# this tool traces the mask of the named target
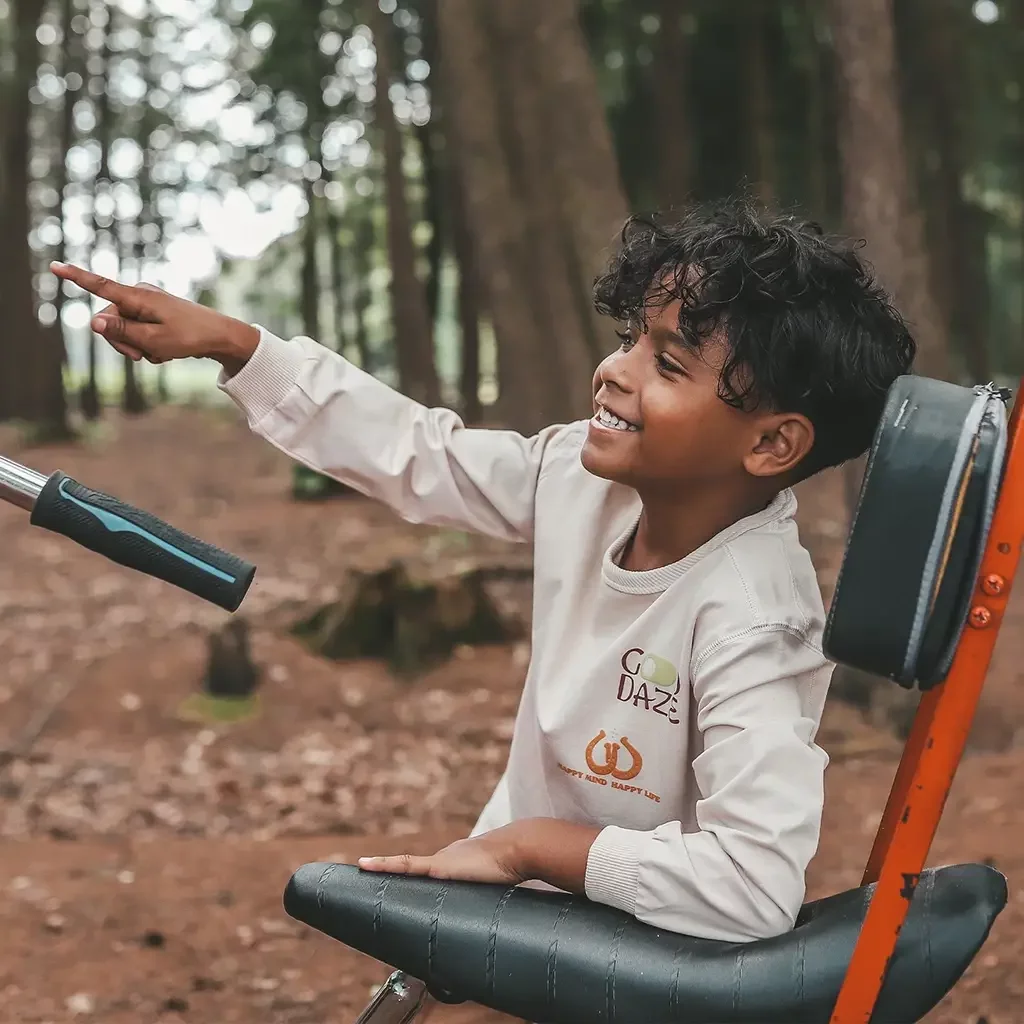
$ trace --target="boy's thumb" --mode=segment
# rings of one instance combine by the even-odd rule
[[[91,327],[95,332],[107,337],[118,333],[118,322],[120,318],[108,315],[100,314],[94,317],[91,322]]]

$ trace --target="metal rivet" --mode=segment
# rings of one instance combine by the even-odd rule
[[[992,613],[988,608],[979,605],[971,609],[968,620],[970,625],[974,628],[981,629],[987,627],[990,623],[992,619]]]
[[[984,577],[981,584],[981,588],[984,593],[990,596],[997,596],[1003,593],[1005,586],[1005,579],[1001,576],[997,574],[989,574]]]

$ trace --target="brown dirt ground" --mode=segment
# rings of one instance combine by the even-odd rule
[[[263,673],[263,715],[231,728],[205,729],[178,719],[175,709],[202,677],[206,634],[227,616],[162,584],[130,573],[29,525],[23,512],[0,506],[0,749],[17,745],[45,707],[56,705],[34,746],[0,770],[0,1020],[57,1024],[64,1021],[305,1024],[353,1019],[387,969],[285,918],[279,901],[290,871],[309,859],[349,860],[366,852],[430,851],[466,832],[501,770],[526,660],[522,647],[466,650],[422,678],[396,681],[377,663],[328,664],[307,653],[284,629],[311,602],[324,599],[344,567],[381,554],[446,542],[444,535],[399,524],[389,512],[355,498],[308,506],[288,501],[289,466],[279,454],[247,434],[229,411],[163,409],[135,422],[111,417],[101,434],[74,448],[25,449],[12,434],[0,438],[0,450],[45,472],[58,467],[258,562],[260,573],[243,610],[252,623],[254,656]],[[932,864],[990,859],[1010,878],[1011,899],[990,940],[958,987],[928,1019],[929,1024],[1011,1024],[1021,1021],[1024,839],[1024,692],[1021,665],[1023,597],[1011,609],[971,741],[930,858]],[[809,878],[811,897],[856,884],[895,768],[899,744],[848,708],[832,704],[820,736],[832,756],[823,839]],[[821,552],[822,585],[829,589],[840,549],[835,479],[821,481],[801,495],[805,536]],[[473,1006],[439,1009],[429,1024],[487,1024],[509,1019]]]

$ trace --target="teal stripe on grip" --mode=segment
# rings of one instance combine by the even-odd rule
[[[58,489],[61,496],[77,505],[99,520],[107,530],[113,533],[125,532],[137,534],[159,548],[213,576],[230,583],[238,582],[236,578],[164,541],[137,525],[118,515],[91,505],[68,493],[64,488],[69,481],[65,479],[60,482]]]

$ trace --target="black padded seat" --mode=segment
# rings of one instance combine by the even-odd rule
[[[354,866],[315,862],[299,868],[288,884],[283,903],[289,916],[426,983],[447,1001],[470,1000],[526,1020],[565,1024],[828,1024],[874,886],[860,887],[805,905],[792,932],[752,943],[730,943],[684,937],[645,926],[626,914],[577,896],[529,889],[362,872]],[[1007,898],[1007,883],[998,870],[972,863],[923,872],[872,1020],[874,1024],[910,1024],[921,1019],[953,986],[981,946]]]

